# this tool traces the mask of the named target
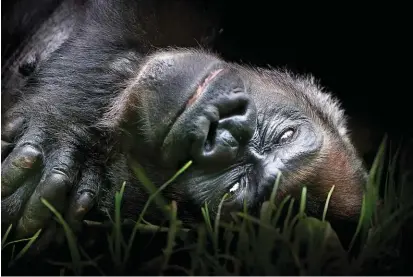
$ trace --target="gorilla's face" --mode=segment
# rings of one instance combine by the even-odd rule
[[[278,202],[288,194],[298,198],[303,185],[307,186],[308,212],[318,214],[322,211],[328,192],[335,185],[329,208],[330,216],[338,218],[357,219],[360,208],[366,173],[346,133],[345,119],[336,102],[328,95],[321,92],[311,79],[304,79],[277,71],[248,68],[224,62],[215,56],[203,52],[183,51],[170,51],[153,54],[143,63],[136,77],[130,81],[125,91],[106,115],[116,122],[123,122],[122,128],[127,131],[124,142],[131,157],[141,163],[158,186],[167,179],[187,161],[192,160],[194,164],[171,185],[170,196],[182,201],[192,202],[200,206],[207,201],[214,212],[225,193],[230,195],[223,205],[224,211],[241,209],[245,201],[250,209],[256,207],[269,197],[278,174],[282,174],[276,198]]]

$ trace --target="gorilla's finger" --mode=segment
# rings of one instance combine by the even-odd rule
[[[7,142],[13,142],[16,137],[23,131],[23,128],[25,120],[24,117],[20,116],[12,117],[10,116],[11,119],[6,119],[6,123],[2,126],[1,139]]]
[[[91,209],[94,205],[95,203],[96,195],[90,191],[85,191],[81,193],[83,194],[78,195],[77,199],[72,203],[71,204],[69,208],[66,220],[74,232],[78,232],[81,228],[81,223],[84,217]]]
[[[47,224],[51,217],[52,213],[43,203],[40,198],[46,199],[57,211],[61,212],[65,204],[68,192],[77,174],[77,168],[74,159],[72,149],[66,149],[55,154],[56,157],[51,159],[51,162],[45,171],[39,184],[25,206],[23,213],[17,225],[16,231],[18,237],[30,235]]]
[[[38,174],[27,179],[14,193],[7,197],[1,199],[1,220],[2,224],[7,224],[14,223],[18,219],[20,214],[24,207],[24,203],[28,200],[31,195],[39,182],[41,176],[42,175]]]
[[[77,188],[72,195],[66,215],[66,220],[73,230],[73,231],[77,232],[81,229],[82,221],[84,217],[90,210],[95,204],[99,192],[99,188],[101,184],[102,180],[100,172],[98,168],[94,167],[88,167],[82,174],[79,184]]]
[[[27,178],[32,173],[38,168],[41,163],[42,157],[42,151],[37,147],[31,144],[25,144],[17,147],[2,163],[1,184],[1,188],[2,198],[6,197],[13,193]]]

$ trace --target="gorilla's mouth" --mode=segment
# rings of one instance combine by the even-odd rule
[[[198,87],[194,94],[191,97],[188,101],[186,107],[187,108],[193,104],[202,94],[205,90],[205,89],[212,80],[216,78],[216,76],[224,69],[218,69],[213,71],[203,80],[203,81]]]

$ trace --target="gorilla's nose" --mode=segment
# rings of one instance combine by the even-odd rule
[[[165,165],[177,165],[191,159],[203,168],[218,167],[226,166],[233,162],[237,155],[251,138],[256,128],[256,108],[245,86],[240,73],[229,64],[212,56],[195,52],[181,52],[170,56],[158,58],[146,71],[155,72],[156,80],[149,82],[152,86],[156,86],[156,95],[162,95],[162,97],[148,97],[149,101],[154,98],[154,106],[162,106],[160,110],[169,110],[168,114],[178,114],[178,117],[170,117],[175,121],[165,123],[163,128],[162,118],[155,113],[149,120],[156,126],[163,130],[169,128],[162,145],[162,154]],[[174,68],[167,70],[157,70],[158,66],[165,67],[166,59]],[[170,93],[178,91],[181,93]]]
[[[194,140],[191,149],[191,155],[195,162],[207,166],[220,166],[227,165],[233,162],[252,137],[256,127],[256,109],[254,103],[245,90],[244,83],[237,71],[232,69],[220,69],[212,72],[207,78],[208,82],[201,85],[197,91],[198,98],[194,104],[193,110],[188,112],[196,123]]]

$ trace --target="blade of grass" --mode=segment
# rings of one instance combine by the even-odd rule
[[[8,246],[9,245],[17,243],[27,241],[29,241],[33,238],[31,237],[29,238],[20,239],[8,242],[4,245],[4,248]]]
[[[221,227],[228,231],[235,232],[239,232],[241,231],[241,227],[234,225],[233,222],[229,223],[224,222],[220,222],[220,227]]]
[[[122,270],[122,253],[123,237],[121,229],[121,205],[126,182],[123,182],[120,191],[115,193],[115,212],[114,233],[114,239],[115,237],[114,246],[114,256],[115,260],[114,261],[115,267],[118,273],[120,274]]]
[[[131,167],[135,175],[142,184],[147,191],[150,196],[152,195],[156,195],[158,190],[158,189],[147,176],[142,166],[133,159],[130,159],[129,163],[131,164]],[[163,197],[154,197],[155,204],[159,207],[164,211],[164,207],[167,206],[167,203]]]
[[[82,271],[82,269],[80,265],[81,260],[79,251],[77,247],[76,240],[76,238],[73,232],[62,216],[46,199],[42,198],[41,199],[42,203],[51,210],[51,211],[56,217],[59,223],[63,226],[69,247],[70,253],[72,259],[73,265],[73,270],[76,275],[81,275]]]
[[[279,172],[275,181],[273,187],[270,197],[270,200],[263,203],[261,207],[260,218],[260,220],[264,222],[269,223],[271,222],[271,218],[275,209],[275,202],[276,192],[278,191],[279,181],[280,183],[281,172]]]
[[[377,189],[379,185],[380,185],[383,171],[384,163],[384,157],[386,149],[387,141],[387,134],[386,134],[383,139],[380,146],[372,165],[372,173],[374,174],[370,174],[371,180],[369,179],[369,184],[375,186]]]
[[[305,186],[303,186],[302,191],[300,202],[300,206],[299,211],[301,217],[304,216],[306,205],[306,201],[307,187]]]
[[[274,204],[275,202],[276,193],[277,193],[279,185],[281,178],[281,176],[282,174],[280,170],[277,175],[277,177],[273,186],[272,192],[270,198],[270,202]]]
[[[177,231],[180,225],[180,221],[177,218],[177,205],[175,201],[172,201],[171,206],[171,217],[170,224],[167,241],[167,245],[165,249],[163,251],[164,255],[164,259],[163,264],[162,264],[160,273],[162,274],[168,265],[170,258],[172,254],[175,243]]]
[[[139,218],[134,227],[132,231],[132,233],[128,242],[123,263],[125,265],[129,258],[130,253],[139,225],[141,222],[146,211],[153,200],[156,199],[158,194],[163,190],[171,183],[180,175],[192,165],[192,161],[189,161],[175,174],[165,183],[158,189],[153,192],[149,197],[141,213],[140,214]],[[147,178],[148,183],[143,185],[148,185],[147,189],[150,189],[152,182],[150,182]],[[158,200],[158,204],[159,204],[163,205],[163,201]],[[138,163],[134,163],[135,165]]]
[[[12,224],[10,224],[8,228],[5,233],[5,234],[2,239],[1,244],[1,245],[2,250],[5,246],[4,245],[10,233],[12,228]]]
[[[323,212],[322,219],[323,222],[325,222],[326,214],[327,214],[327,210],[329,205],[330,199],[335,187],[335,185],[333,185],[328,194],[327,197]]]
[[[183,167],[179,170],[166,182],[158,189],[149,179],[144,172],[143,168],[137,163],[131,159],[132,168],[135,174],[144,187],[146,188],[150,196],[143,209],[140,215],[140,218],[143,218],[143,216],[146,212],[146,210],[151,202],[154,201],[165,213],[167,216],[171,215],[169,211],[164,208],[168,206],[166,201],[162,197],[157,195],[162,191],[180,175],[185,171],[192,165],[192,161],[187,162]],[[139,223],[143,219],[139,219]]]
[[[247,220],[258,225],[259,226],[266,228],[275,232],[276,230],[274,226],[267,224],[263,223],[260,219],[254,217],[247,214],[245,214],[241,212],[240,211],[237,215]]]
[[[103,276],[107,275],[100,269],[100,268],[97,263],[97,261],[103,258],[105,256],[102,254],[100,255],[93,259],[92,259],[82,247],[79,247],[80,252],[97,271]]]
[[[203,251],[205,247],[206,239],[206,229],[204,225],[200,225],[199,227],[198,225],[198,233],[196,250],[194,255],[191,255],[191,276],[195,275],[195,273],[197,269],[198,264],[202,263],[202,259],[201,258]]]
[[[14,244],[13,243],[12,249],[11,256],[10,260],[13,260],[14,259],[15,249],[16,248]]]
[[[219,247],[218,244],[219,237],[218,239],[219,233],[219,227],[221,212],[222,206],[225,200],[229,196],[226,192],[222,198],[218,206],[217,214],[215,218],[214,227],[214,239],[213,239],[215,255],[217,255],[219,250],[218,247]]]
[[[209,262],[210,263],[211,271],[212,271],[210,275],[217,276],[222,276],[224,271],[226,270],[222,268],[224,267],[219,263],[219,258],[218,260],[215,256],[209,255],[207,252],[204,256],[205,260]]]
[[[213,237],[213,230],[211,220],[209,213],[209,209],[207,204],[205,201],[204,207],[201,208],[201,210],[204,220],[206,224],[206,227],[208,232],[212,239]]]
[[[361,212],[360,211],[360,216],[356,230],[354,235],[353,236],[349,245],[348,252],[352,252],[351,251],[354,245],[356,239],[361,230],[365,215],[365,196],[363,196]]]
[[[39,229],[30,239],[28,242],[23,248],[16,256],[14,260],[13,260],[9,263],[9,267],[13,266],[17,260],[18,260],[23,257],[31,246],[39,236],[42,230],[43,229]]]
[[[290,202],[285,220],[284,219],[283,234],[287,229],[288,225],[289,225],[292,213],[293,207],[295,200],[293,197]]]
[[[278,222],[281,215],[281,213],[285,205],[291,198],[290,194],[289,196],[288,194],[281,202],[277,209],[276,213],[272,222],[273,225],[276,226]]]
[[[389,242],[393,245],[396,240],[398,235],[400,235],[400,231],[404,222],[413,216],[413,211],[412,206],[405,209],[400,209],[384,220],[372,234],[369,238],[360,254],[354,262],[355,267],[361,267],[363,263],[368,262],[372,258],[374,259],[377,255],[383,251],[388,251]]]
[[[231,275],[239,276],[240,275],[239,272],[242,262],[237,258],[231,255],[227,254],[220,254],[219,256],[218,254],[218,258],[225,259],[226,262],[229,261],[233,262],[235,268],[235,272]]]
[[[366,192],[363,196],[362,208],[355,234],[353,236],[349,246],[349,251],[351,251],[357,238],[360,234],[361,243],[363,246],[367,236],[367,232],[371,224],[372,218],[376,210],[376,205],[378,198],[378,187],[380,184],[383,167],[383,156],[384,156],[387,139],[387,136],[385,136],[380,146],[370,171],[369,173],[367,185]]]

